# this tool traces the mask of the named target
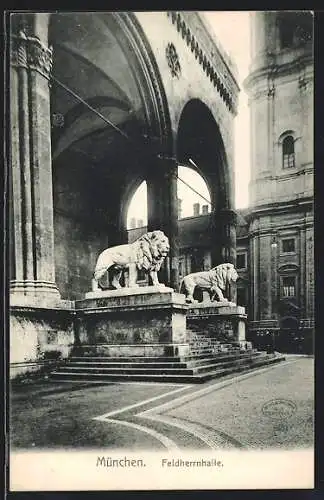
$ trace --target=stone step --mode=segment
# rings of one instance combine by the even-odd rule
[[[151,373],[153,374],[144,373],[140,374],[128,373],[112,373],[108,374],[98,373],[88,373],[66,372],[62,373],[59,371],[52,372],[52,378],[58,381],[88,380],[89,381],[145,381],[173,382],[186,383],[202,383],[214,378],[218,378],[233,373],[246,371],[250,371],[261,366],[266,366],[273,363],[277,363],[285,359],[283,356],[278,356],[267,355],[261,360],[257,359],[251,360],[251,363],[243,365],[233,364],[235,365],[224,368],[220,368],[208,371],[204,373],[192,374],[173,374],[167,373],[161,374]]]
[[[233,356],[232,359],[223,359],[205,360],[197,365],[193,363],[184,364],[180,363],[175,367],[164,366],[164,367],[148,365],[132,366],[120,364],[119,366],[113,366],[108,362],[103,364],[93,363],[68,363],[62,366],[59,370],[53,373],[62,375],[66,373],[71,374],[71,373],[83,375],[87,373],[90,375],[115,375],[120,374],[139,375],[143,374],[148,376],[153,375],[193,375],[206,372],[215,371],[232,366],[242,367],[244,365],[249,365],[262,360],[268,360],[274,356],[264,353],[260,353],[260,355],[246,355],[242,357]]]
[[[238,353],[226,353],[222,352],[216,353],[206,356],[196,356],[192,355],[181,358],[155,358],[136,357],[120,358],[100,357],[90,357],[86,356],[82,357],[72,357],[67,360],[67,365],[82,366],[94,365],[102,366],[119,367],[123,366],[136,367],[139,365],[144,365],[150,367],[162,368],[165,367],[185,367],[194,363],[195,365],[213,361],[222,361],[228,359],[236,359],[253,354],[260,355],[263,353],[256,351],[243,351]]]
[[[81,361],[71,361],[67,362],[66,366],[83,367],[92,367],[90,366],[101,368],[121,368],[125,367],[130,368],[137,368],[142,365],[141,369],[150,368],[186,368],[187,364],[184,362],[167,362],[163,363],[157,362],[129,362],[111,362],[109,358],[106,358],[105,361],[100,361],[94,360],[92,361],[85,359]]]
[[[211,364],[213,362],[219,362],[243,359],[246,358],[250,358],[253,354],[253,356],[258,357],[262,355],[262,352],[253,352],[255,353],[247,352],[243,352],[238,354],[228,353],[222,353],[210,356],[211,357],[204,357],[197,359],[196,355],[187,361],[187,366],[198,366],[207,363]]]
[[[185,363],[184,367],[180,366],[174,367],[157,367],[142,365],[133,367],[131,366],[123,366],[115,367],[108,364],[104,366],[93,365],[77,366],[71,363],[67,363],[59,368],[59,372],[64,372],[69,371],[77,373],[90,373],[94,372],[106,374],[111,373],[129,373],[140,374],[144,373],[151,374],[167,373],[172,374],[185,373],[193,374],[193,368],[188,368]]]
[[[236,373],[249,371],[253,371],[253,369],[257,369],[263,366],[269,366],[267,365],[278,363],[285,360],[284,356],[276,357],[271,356],[271,357],[264,358],[260,360],[252,360],[251,363],[243,365],[235,364],[221,370],[212,370],[205,373],[202,373],[195,377],[201,377],[201,382],[205,382],[214,378],[218,378],[232,373]]]
[[[105,374],[110,373],[132,373],[136,374],[145,373],[150,374],[157,373],[182,374],[186,373],[191,374],[208,371],[218,367],[221,368],[237,363],[238,364],[250,363],[254,358],[267,357],[268,355],[264,353],[260,353],[259,357],[254,354],[247,355],[226,357],[207,359],[196,362],[172,364],[173,365],[163,364],[165,365],[151,363],[143,364],[121,363],[119,364],[106,362],[104,363],[89,362],[79,363],[68,363],[60,368],[61,372],[71,371],[80,373],[87,372],[92,373],[96,372]]]
[[[248,364],[255,363],[253,362],[258,362],[262,359],[265,360],[270,359],[269,355],[265,354],[261,354],[260,356],[250,355],[252,356],[246,356],[242,358],[233,357],[232,359],[228,359],[223,361],[219,361],[212,363],[198,365],[194,365],[194,373],[202,373],[212,371],[219,368],[226,368],[232,366],[242,366]]]
[[[183,361],[179,356],[173,357],[172,356],[166,357],[157,357],[135,356],[120,356],[116,357],[116,356],[112,357],[108,356],[96,356],[90,355],[92,356],[83,355],[85,356],[72,356],[68,358],[70,360],[74,362],[82,361],[86,360],[91,361],[106,361],[126,363],[128,362],[137,363],[153,363],[158,362],[169,363],[173,363]]]

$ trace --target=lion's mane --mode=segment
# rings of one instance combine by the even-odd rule
[[[169,247],[169,242],[163,231],[157,230],[155,231],[146,233],[133,243],[135,249],[136,255],[135,262],[138,269],[143,269],[147,271],[159,271],[165,257],[165,253]]]
[[[209,271],[211,273],[212,279],[221,290],[225,290],[228,283],[232,282],[237,280],[238,276],[237,272],[233,264],[228,263],[224,263],[217,266]]]

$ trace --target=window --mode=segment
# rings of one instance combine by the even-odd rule
[[[295,297],[296,295],[296,277],[294,276],[289,276],[287,277],[283,277],[282,280],[282,296],[285,297]]]
[[[282,253],[295,253],[295,238],[287,238],[282,240]]]
[[[294,141],[293,137],[290,135],[286,137],[285,137],[282,143],[283,163],[283,168],[293,168],[295,165],[295,158]]]
[[[247,267],[246,264],[246,253],[239,253],[241,254],[237,254],[237,260],[236,265],[237,269],[245,269]]]

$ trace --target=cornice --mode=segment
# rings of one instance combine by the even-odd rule
[[[300,78],[302,78],[305,83],[312,81],[312,74],[308,74],[307,77],[303,74],[307,67],[313,67],[313,58],[311,54],[303,54],[292,61],[289,61],[285,63],[277,63],[275,57],[269,65],[264,65],[252,71],[243,82],[243,86],[248,94],[252,95],[255,88],[259,85],[262,87],[263,80],[268,80],[269,78],[273,80],[294,73],[300,74]]]
[[[235,115],[237,114],[238,98],[239,88],[235,79],[229,67],[219,49],[212,39],[209,40],[214,49],[212,52],[205,49],[204,43],[201,39],[203,34],[193,34],[193,29],[190,24],[189,14],[193,17],[194,13],[189,13],[186,18],[183,13],[175,11],[168,11],[167,15],[170,20],[184,40],[187,46],[193,54],[206,75],[217,90],[229,110]],[[204,32],[208,33],[206,28],[201,21],[197,13],[196,16],[200,23]]]
[[[264,185],[265,182],[283,182],[287,180],[291,180],[308,174],[313,175],[314,171],[313,165],[309,166],[303,167],[295,167],[292,172],[283,172],[279,174],[273,175],[268,175],[256,178],[250,181],[250,186],[253,187],[260,185],[258,184]]]
[[[272,215],[280,213],[284,213],[288,211],[294,211],[302,209],[305,210],[312,210],[314,203],[313,197],[309,197],[307,198],[299,199],[294,201],[270,203],[251,208],[249,215],[249,220],[265,215],[271,214]]]

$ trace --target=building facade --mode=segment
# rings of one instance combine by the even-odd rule
[[[313,201],[313,20],[311,12],[258,12],[251,14],[252,48],[250,73],[244,84],[249,96],[251,136],[251,178],[249,190],[249,208],[237,212],[237,245],[236,266],[239,276],[236,293],[238,304],[246,307],[249,320],[249,337],[258,346],[274,344],[278,350],[311,352],[313,343],[314,315],[314,277],[313,232],[314,224]],[[198,215],[197,206],[192,208],[195,216],[179,220],[180,250],[180,277],[191,272],[211,268],[210,215]]]
[[[248,255],[250,335],[271,334],[278,337],[279,344],[288,344],[301,339],[310,344],[314,318],[313,191],[313,15],[306,12],[256,12],[252,18],[252,57],[250,73],[244,84],[249,96],[251,136],[251,159],[250,208],[247,215],[248,227],[248,249],[244,247],[241,237],[238,247],[238,260],[241,253]]]
[[[11,361],[16,373],[37,362],[48,346],[66,351],[73,342],[76,328],[74,302],[88,293],[97,256],[104,248],[127,242],[126,217],[130,201],[138,186],[145,180],[148,187],[148,230],[161,229],[169,236],[171,253],[162,270],[161,281],[176,288],[179,281],[179,249],[177,188],[177,166],[193,159],[210,188],[213,206],[212,237],[212,262],[235,261],[236,243],[234,204],[233,129],[239,90],[236,80],[236,68],[213,35],[202,15],[196,12],[45,12],[11,14],[9,57],[10,61],[8,114],[10,118],[9,166],[10,204],[9,248],[10,264]]]

